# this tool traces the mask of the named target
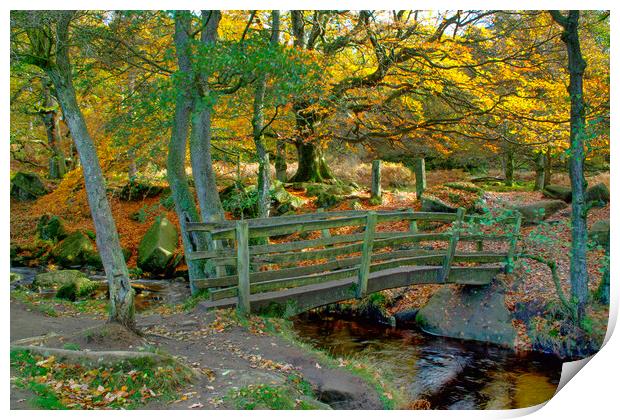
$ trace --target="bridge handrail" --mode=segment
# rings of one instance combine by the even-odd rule
[[[425,264],[438,266],[437,283],[447,282],[450,270],[454,262],[484,263],[505,261],[507,271],[512,269],[517,238],[520,227],[520,214],[503,220],[516,222],[510,234],[462,233],[462,223],[484,220],[484,216],[466,215],[462,208],[455,213],[439,213],[417,212],[408,209],[395,211],[351,211],[315,213],[310,215],[288,216],[266,219],[255,219],[209,223],[187,223],[188,230],[194,234],[198,232],[207,232],[211,239],[234,239],[237,248],[223,248],[189,252],[186,258],[190,260],[209,259],[217,266],[228,265],[236,266],[237,274],[225,276],[222,269],[215,278],[191,279],[193,288],[221,288],[211,291],[211,300],[237,296],[239,311],[249,312],[251,294],[330,281],[357,276],[357,298],[366,295],[369,274],[376,271],[408,265]],[[480,243],[487,240],[508,241],[508,252],[498,253],[485,253],[480,246],[478,252],[471,253],[457,252],[458,241],[475,241]],[[249,239],[309,231],[322,231],[322,238],[270,244],[251,245]],[[418,248],[390,251],[394,245],[442,240],[449,244],[446,250],[425,250]],[[417,220],[436,222],[452,222],[452,231],[444,233],[418,233]],[[377,232],[375,228],[378,223],[391,221],[410,221],[408,232]],[[252,270],[256,265],[285,264],[300,261],[315,261],[311,264],[265,271]],[[366,226],[364,232],[334,236],[328,232],[331,227]],[[388,252],[372,252],[386,248]]]

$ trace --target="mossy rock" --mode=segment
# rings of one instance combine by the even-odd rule
[[[22,275],[18,273],[10,272],[10,282],[11,284],[15,282],[17,282],[21,280],[23,276]]]
[[[458,209],[448,204],[442,200],[434,196],[425,193],[422,197],[422,204],[421,211],[426,212],[441,212],[456,213]]]
[[[610,192],[607,186],[603,183],[599,183],[587,189],[585,194],[585,198],[586,202],[596,206],[604,206],[610,202]]]
[[[143,237],[138,248],[138,259],[137,264],[139,268],[146,272],[157,274],[162,274],[167,272],[171,268],[169,265],[173,260],[174,253],[178,243],[178,234],[176,229],[172,223],[165,217],[159,216]]]
[[[567,202],[565,203],[570,203],[572,199],[572,192],[571,188],[559,185],[550,184],[544,188],[543,192],[543,196],[553,199],[561,200]]]
[[[77,277],[72,281],[61,286],[56,293],[57,298],[73,301],[88,297],[99,288],[99,284],[85,277]]]
[[[526,205],[516,206],[513,209],[520,212],[523,217],[523,224],[534,224],[540,222],[554,214],[558,211],[567,207],[567,204],[561,200],[545,200]]]
[[[41,240],[47,240],[55,242],[59,240],[64,239],[67,235],[66,231],[63,224],[61,220],[58,216],[43,215],[39,220],[37,224],[37,234]]]
[[[301,208],[305,204],[304,200],[290,193],[286,190],[281,182],[274,180],[270,193],[270,195],[275,206],[277,214],[282,215],[286,213],[293,212]]]
[[[476,185],[471,182],[448,182],[443,185],[447,187],[453,189],[458,190],[475,193],[480,195],[484,193],[484,189]]]
[[[319,208],[330,208],[335,206],[339,204],[344,201],[345,197],[325,192],[321,192],[317,197],[315,201],[315,205]]]
[[[435,293],[424,307],[419,310],[416,316],[416,323],[426,332],[434,335],[487,342],[509,347],[513,347],[516,336],[516,331],[513,326],[511,316],[505,305],[505,295],[503,287],[496,281],[487,286],[462,286],[456,289],[445,285]]]
[[[324,194],[329,194],[334,195],[345,196],[353,194],[357,190],[353,186],[344,184],[335,184],[313,183],[306,183],[305,186],[306,194],[309,196],[319,197],[319,195]]]
[[[125,185],[118,191],[118,195],[121,200],[128,201],[133,201],[142,200],[149,197],[154,197],[160,195],[165,189],[161,186],[148,184],[143,182],[135,181],[130,181]]]
[[[71,234],[61,241],[52,249],[51,254],[52,258],[60,265],[63,267],[70,267],[96,263],[96,261],[99,257],[96,251],[93,243],[87,235],[79,231]]]
[[[610,219],[600,220],[594,223],[590,229],[588,235],[590,240],[592,240],[595,244],[600,245],[604,247],[609,247],[610,243]]]
[[[10,196],[20,201],[30,201],[35,200],[41,196],[46,194],[47,190],[44,185],[39,176],[33,173],[18,172],[11,178]]]
[[[84,278],[88,279],[85,274],[77,270],[58,270],[44,273],[40,273],[36,275],[32,284],[32,287],[36,289],[42,289],[57,288],[72,283],[80,278]]]

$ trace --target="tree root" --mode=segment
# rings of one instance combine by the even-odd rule
[[[170,356],[151,352],[125,351],[85,351],[73,350],[27,345],[11,345],[11,351],[29,351],[30,353],[46,357],[54,356],[57,360],[72,364],[79,364],[93,366],[113,366],[121,364],[135,365],[138,367],[144,365],[145,359],[151,362],[155,365],[161,365],[180,364],[177,360]]]

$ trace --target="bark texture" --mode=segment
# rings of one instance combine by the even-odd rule
[[[57,12],[55,24],[56,28],[55,63],[50,59],[41,66],[56,87],[56,94],[75,143],[82,167],[90,210],[96,232],[96,241],[108,282],[110,294],[110,321],[119,323],[131,329],[135,329],[134,302],[134,292],[129,282],[128,272],[122,252],[116,226],[106,194],[105,182],[94,142],[88,130],[82,113],[78,105],[72,79],[72,71],[69,53],[70,38],[69,33],[69,25],[75,13],[71,11]],[[41,35],[36,27],[28,34],[32,41]],[[40,12],[39,16],[51,12]],[[35,40],[32,45],[38,45]]]
[[[269,156],[265,147],[264,132],[266,128],[264,106],[265,108],[265,98],[267,87],[267,80],[269,76],[266,72],[262,72],[258,75],[255,86],[253,108],[253,117],[252,121],[253,133],[253,139],[255,144],[259,166],[257,189],[258,195],[258,217],[261,218],[269,217],[271,204],[270,195],[270,169]],[[270,46],[276,46],[279,42],[280,20],[280,14],[278,10],[272,10],[272,24],[270,40]]]
[[[571,296],[577,310],[577,321],[581,323],[585,316],[585,310],[588,299],[588,277],[586,260],[587,238],[587,207],[585,197],[585,192],[587,186],[584,173],[585,152],[584,148],[585,132],[585,106],[583,94],[583,75],[586,67],[586,63],[582,56],[578,30],[580,11],[571,9],[566,17],[558,11],[550,11],[554,20],[563,28],[562,39],[566,46],[568,55],[568,67],[570,78],[568,89],[571,103],[570,112],[570,147],[569,170],[572,192],[572,233],[570,279],[571,283]]]

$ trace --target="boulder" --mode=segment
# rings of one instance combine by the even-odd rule
[[[163,274],[169,270],[169,264],[174,260],[173,256],[177,246],[178,240],[178,234],[176,229],[172,223],[165,217],[159,216],[143,237],[138,248],[138,259],[137,264],[139,268],[146,272],[157,274]]]
[[[516,331],[512,324],[511,315],[505,305],[505,290],[499,282],[494,282],[485,286],[463,286],[455,288],[444,286],[435,293],[424,307],[420,309],[416,317],[416,321],[420,328],[426,332],[434,335],[487,342],[509,347],[513,347],[516,336]]]
[[[590,240],[596,244],[607,248],[610,244],[610,219],[600,220],[594,223],[590,229],[588,235]]]
[[[286,213],[293,212],[297,210],[302,207],[305,202],[304,200],[296,196],[291,194],[286,190],[281,182],[274,180],[270,193],[272,199],[275,205],[277,214],[282,215]]]
[[[56,242],[59,240],[64,239],[67,235],[64,226],[62,222],[58,216],[43,215],[39,220],[37,227],[37,233],[40,239]]]
[[[442,200],[438,198],[428,194],[424,194],[422,197],[422,204],[421,211],[426,212],[443,212],[456,213],[458,208],[453,207],[446,203]]]
[[[34,200],[47,193],[47,191],[39,176],[33,173],[17,172],[11,180],[10,195],[20,201],[29,201]]]
[[[531,204],[523,205],[514,207],[514,210],[520,212],[523,217],[523,224],[532,224],[541,222],[558,211],[567,207],[567,204],[561,200],[543,200]]]
[[[99,288],[99,284],[85,277],[77,277],[72,281],[61,286],[56,293],[56,297],[62,299],[66,299],[71,301],[75,301],[79,299],[88,297]]]
[[[564,186],[551,184],[545,187],[543,191],[543,195],[548,198],[565,201],[566,203],[570,203],[572,199],[572,191],[570,187],[566,187]]]
[[[80,278],[87,278],[84,273],[77,270],[60,270],[56,271],[52,271],[44,273],[40,273],[36,275],[32,284],[33,288],[42,289],[57,288],[74,282]]]
[[[587,203],[591,203],[598,206],[603,206],[610,202],[610,192],[607,186],[603,183],[599,183],[587,189],[585,195],[585,199]]]
[[[484,189],[478,186],[471,182],[449,182],[444,184],[444,186],[452,189],[475,193],[480,195],[484,193]]]
[[[332,194],[328,192],[322,192],[318,194],[318,195],[315,201],[316,206],[319,208],[330,208],[335,206],[339,204],[344,201],[345,197],[340,195]]]
[[[100,259],[93,243],[88,236],[82,232],[78,231],[71,234],[54,246],[51,252],[51,256],[57,263],[63,267],[68,267],[84,265],[100,265]]]

